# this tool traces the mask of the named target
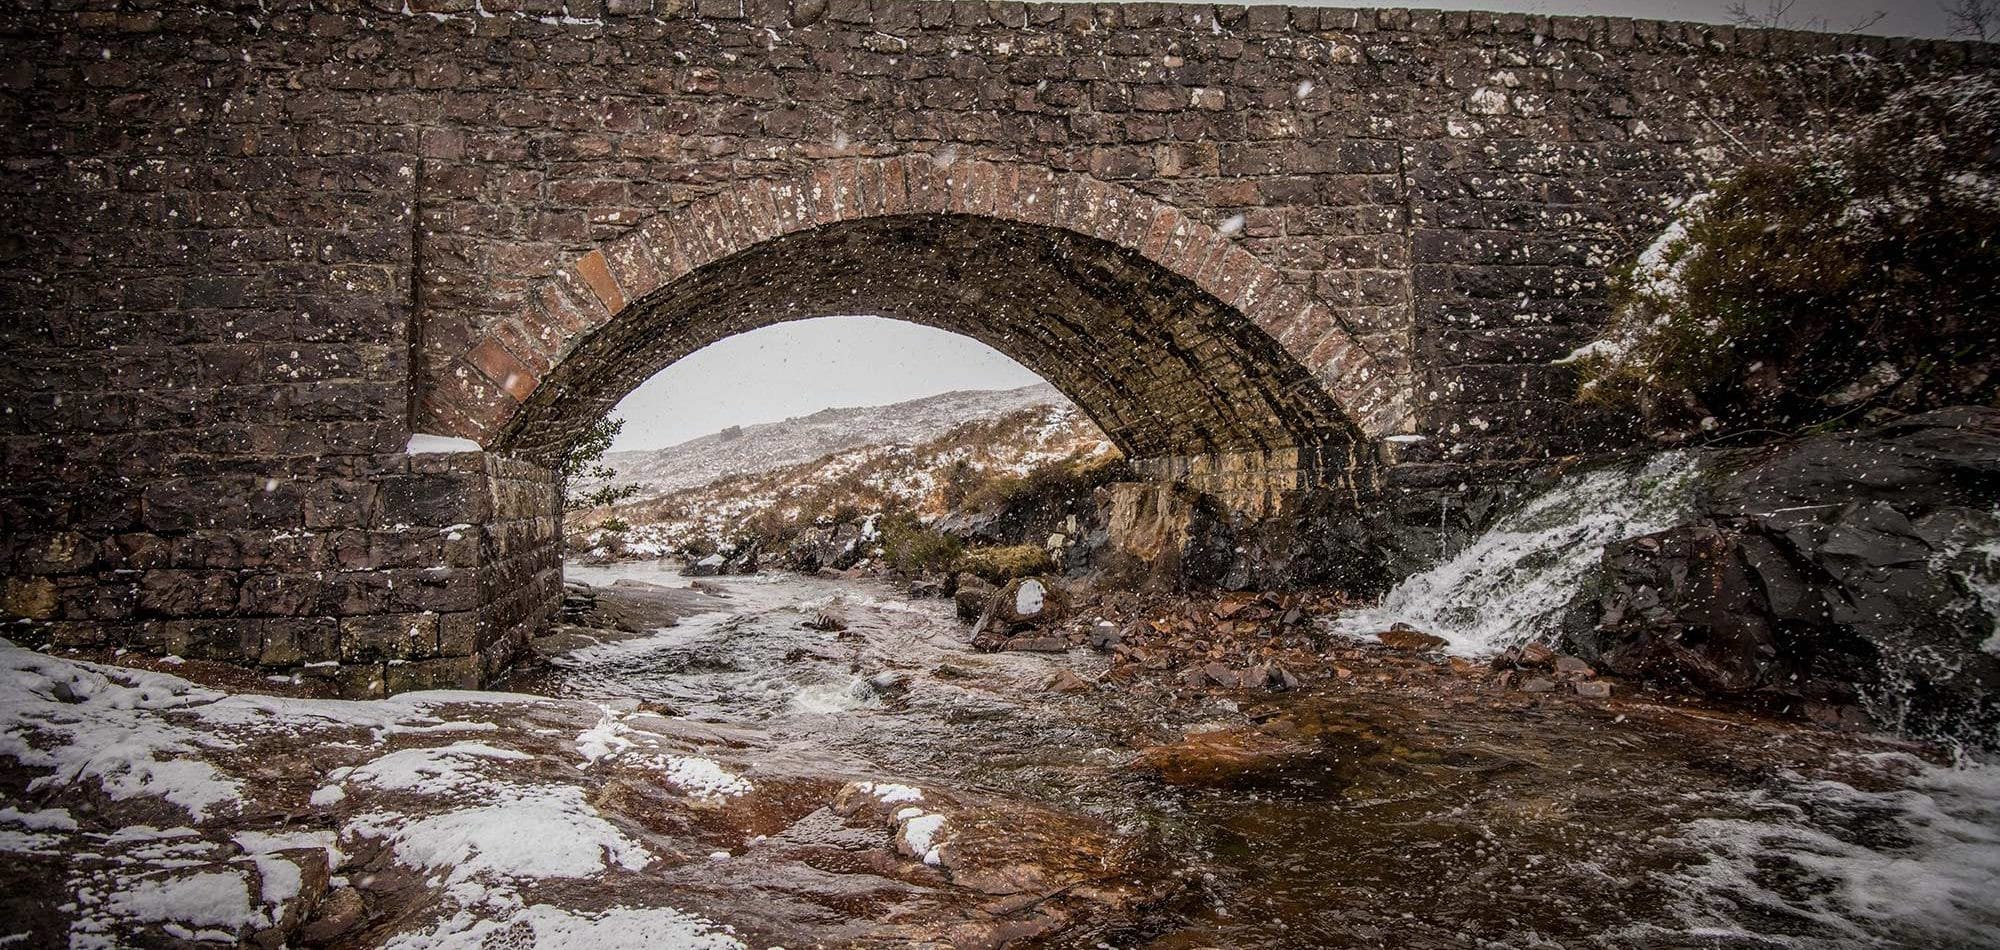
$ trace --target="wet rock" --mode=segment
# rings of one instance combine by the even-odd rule
[[[844,618],[834,611],[828,610],[819,610],[801,624],[806,628],[826,632],[837,632],[847,629],[847,624]]]
[[[632,633],[642,633],[673,626],[683,617],[718,607],[713,593],[699,589],[667,587],[630,579],[621,579],[606,587],[573,584],[570,589],[581,606],[571,623],[581,626]]]
[[[1089,633],[1087,642],[1090,647],[1099,651],[1108,652],[1123,642],[1124,636],[1118,625],[1110,621],[1100,620],[1093,624]]]
[[[1067,693],[1089,692],[1095,690],[1095,685],[1069,669],[1059,671],[1044,683],[1044,688],[1051,691]]]
[[[974,574],[963,573],[958,575],[956,591],[954,598],[958,615],[963,620],[972,621],[981,617],[993,601],[998,589],[994,584]]]
[[[1530,676],[1521,683],[1521,690],[1532,693],[1544,693],[1556,691],[1558,685],[1556,681],[1550,678],[1542,676]]]
[[[1405,625],[1398,624],[1392,629],[1378,633],[1377,638],[1382,644],[1396,650],[1419,652],[1439,649],[1448,643],[1444,638],[1422,632]]]
[[[726,557],[720,553],[716,553],[697,559],[686,564],[681,571],[682,576],[695,577],[715,576],[721,573],[727,561]]]
[[[1994,606],[1968,594],[1979,577],[1989,584],[1998,565],[1983,552],[2000,543],[2000,518],[1992,507],[2000,477],[2000,409],[1965,407],[1911,416],[1873,430],[1817,436],[1747,458],[1701,502],[1699,515],[1680,526],[1606,547],[1603,582],[1576,611],[1567,636],[1575,653],[1610,673],[1656,679],[1725,696],[1854,707],[1868,693],[1871,708],[1893,712],[1901,729],[1948,733],[1990,744],[2000,732],[2000,658],[1982,647],[1995,628]]]
[[[868,678],[867,682],[871,690],[878,694],[889,695],[908,691],[908,678],[902,673],[895,671],[882,671]]]
[[[761,543],[752,540],[729,552],[721,568],[721,573],[738,575],[755,573],[760,569],[761,559]]]
[[[1581,680],[1571,683],[1572,687],[1576,694],[1582,697],[1588,698],[1607,699],[1612,695],[1613,688],[1611,683],[1600,680]]]
[[[853,521],[835,525],[823,525],[801,532],[784,553],[784,563],[787,568],[803,573],[814,573],[822,570],[843,571],[852,567],[866,555],[864,540],[864,521]]]
[[[1595,676],[1595,670],[1586,662],[1576,657],[1566,655],[1557,657],[1552,664],[1553,669],[1559,676],[1585,678]]]
[[[1543,644],[1530,642],[1511,647],[1496,656],[1491,662],[1494,669],[1550,669],[1557,654],[1555,650]]]
[[[1134,762],[1132,767],[1157,773],[1167,783],[1189,785],[1223,785],[1254,776],[1294,767],[1313,756],[1316,751],[1315,743],[1298,738],[1275,735],[1264,729],[1241,726],[1234,726],[1188,734],[1181,742],[1145,749]]]
[[[1071,646],[1066,638],[1042,635],[1013,636],[1004,641],[1002,648],[1007,651],[1026,652],[1067,652]]]
[[[320,945],[329,943],[356,930],[366,922],[367,909],[359,891],[352,887],[343,886],[329,890],[319,902],[314,914],[299,932],[300,941],[308,945]]]

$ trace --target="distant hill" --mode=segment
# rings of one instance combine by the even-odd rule
[[[932,440],[965,423],[993,419],[1036,407],[1068,407],[1069,403],[1053,386],[1043,383],[1011,390],[950,392],[884,406],[833,408],[779,422],[737,427],[661,449],[612,452],[604,460],[617,473],[616,481],[641,484],[647,496],[658,496],[708,484],[720,478],[767,472],[859,448],[913,446]]]
[[[576,553],[599,557],[612,553],[599,526],[613,517],[630,525],[615,545],[620,556],[661,556],[694,546],[709,549],[745,536],[771,538],[786,535],[787,526],[844,520],[879,512],[906,511],[930,521],[983,492],[1003,491],[1044,467],[1069,460],[1116,460],[1116,450],[1081,412],[1045,385],[1000,392],[956,392],[884,407],[827,410],[801,419],[744,428],[740,436],[711,436],[654,452],[625,453],[625,480],[686,485],[665,491],[656,487],[618,506],[572,515],[567,540]],[[825,444],[836,448],[793,461]],[[739,470],[709,477],[732,466]]]

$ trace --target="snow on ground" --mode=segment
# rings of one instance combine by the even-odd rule
[[[557,764],[549,753],[569,747],[532,721],[585,721],[589,706],[514,694],[440,691],[365,702],[225,694],[165,674],[99,665],[34,652],[0,641],[0,754],[31,775],[22,801],[0,801],[0,853],[53,868],[71,900],[60,909],[70,947],[107,948],[174,940],[232,944],[299,926],[304,898],[346,883],[328,875],[356,856],[381,867],[381,856],[432,897],[403,917],[389,947],[474,947],[504,932],[511,946],[738,947],[726,929],[668,906],[557,907],[536,896],[552,882],[637,875],[659,860],[638,836],[595,807],[592,767],[625,756],[619,768],[643,768],[696,805],[748,794],[753,785],[712,759],[632,732],[608,709],[600,726],[574,734],[586,768]]]
[[[854,492],[853,503],[867,510],[909,509],[931,517],[945,512],[945,488],[954,483],[954,468],[992,475],[1024,476],[1038,468],[1079,455],[1095,458],[1115,450],[1094,425],[1075,406],[1066,404],[1041,406],[1020,413],[1018,424],[998,433],[986,433],[971,444],[957,434],[915,444],[900,439],[853,446],[806,461],[699,482],[619,506],[615,511],[631,526],[617,533],[588,529],[586,543],[599,554],[609,554],[614,544],[626,556],[650,557],[671,554],[697,542],[710,546],[725,545],[742,536],[751,518],[774,512],[785,517],[797,516],[799,505],[831,486],[846,485]],[[967,425],[987,425],[994,420],[974,418]],[[677,451],[669,448],[656,453],[664,458]]]

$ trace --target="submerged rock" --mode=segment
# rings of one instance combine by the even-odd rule
[[[1264,729],[1245,726],[1235,726],[1190,733],[1182,741],[1145,749],[1133,763],[1134,768],[1155,772],[1167,783],[1187,785],[1223,785],[1253,777],[1290,769],[1312,758],[1319,749],[1314,742]]]

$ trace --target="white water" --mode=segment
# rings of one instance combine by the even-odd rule
[[[1755,815],[1743,818],[1701,818],[1688,823],[1672,838],[1702,855],[1695,864],[1665,876],[1690,934],[1715,938],[1755,938],[1759,944],[1803,948],[1830,946],[2000,947],[2000,765],[1968,761],[1957,766],[1936,766],[1907,755],[1887,753],[1860,757],[1866,787],[1786,773],[1770,788],[1735,794]]]
[[[1470,656],[1490,655],[1513,645],[1554,635],[1554,621],[1597,565],[1605,544],[1669,528],[1687,512],[1701,466],[1687,453],[1667,453],[1653,458],[1642,467],[1601,469],[1572,475],[1506,516],[1457,555],[1396,585],[1378,606],[1343,616],[1335,625],[1336,632],[1357,636],[1372,635],[1400,621],[1446,640],[1449,652]]]

